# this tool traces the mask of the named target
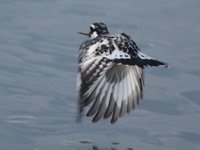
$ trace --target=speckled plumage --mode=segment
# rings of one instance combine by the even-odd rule
[[[79,122],[83,113],[83,109],[92,102],[94,102],[86,115],[89,116],[93,116],[94,114],[93,122],[98,122],[102,117],[106,119],[112,116],[111,123],[115,123],[119,118],[128,113],[138,105],[143,96],[144,72],[144,68],[147,66],[161,66],[168,67],[168,63],[164,63],[142,53],[136,44],[130,36],[124,33],[118,34],[111,34],[109,33],[105,24],[100,22],[95,22],[90,27],[90,33],[88,34],[92,39],[84,42],[81,44],[79,52],[79,70],[77,79],[78,97],[78,113],[77,118]]]

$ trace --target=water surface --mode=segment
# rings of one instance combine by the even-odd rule
[[[200,37],[200,2],[196,0],[160,1],[155,0],[151,1],[113,1],[92,1],[88,2],[67,0],[37,0],[33,1],[29,0],[9,0],[0,2],[0,91],[0,149],[31,150],[42,150],[91,149],[95,145],[101,149],[105,148],[108,149],[115,148],[119,150],[130,148],[137,150],[175,150],[179,149],[186,150],[198,150],[200,146],[200,71],[199,62],[200,54],[199,49],[200,45],[199,41]],[[89,32],[89,25],[96,21],[100,21],[105,22],[112,33],[119,33],[124,32],[131,35],[143,52],[160,60],[167,62],[171,65],[171,69],[159,68],[146,68],[144,98],[137,109],[122,118],[116,124],[111,125],[108,120],[103,120],[95,124],[91,123],[91,118],[84,118],[82,124],[75,124],[76,102],[76,89],[77,55],[79,46],[82,41],[88,38],[74,33],[74,31]]]

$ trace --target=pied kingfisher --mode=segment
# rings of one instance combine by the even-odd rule
[[[143,98],[144,70],[145,67],[150,66],[161,66],[168,67],[168,64],[157,60],[141,52],[139,48],[134,41],[130,36],[124,33],[118,34],[110,34],[105,23],[97,22],[90,25],[90,33],[77,32],[81,34],[91,37],[91,40],[84,41],[81,45],[79,51],[79,70],[77,78],[78,102],[78,108],[77,121],[80,121],[83,114],[84,108],[92,102],[93,103],[86,116],[94,116],[92,121],[97,122],[103,117],[104,119],[108,118],[112,115],[111,123],[115,123],[119,118],[128,113],[138,105],[140,100]]]

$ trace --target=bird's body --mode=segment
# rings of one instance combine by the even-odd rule
[[[92,39],[84,42],[81,44],[79,52],[79,70],[77,79],[78,97],[78,120],[82,117],[84,107],[88,106],[92,101],[93,103],[86,116],[91,116],[95,115],[93,119],[93,123],[99,121],[102,117],[106,119],[112,116],[111,123],[114,123],[121,117],[125,114],[128,113],[138,105],[143,96],[144,72],[144,68],[149,65],[150,66],[162,66],[167,67],[168,65],[142,53],[136,44],[130,36],[124,33],[118,34],[110,34],[107,29],[107,26],[103,23],[98,22],[94,23],[90,26],[90,34],[80,33],[81,34],[89,35]]]

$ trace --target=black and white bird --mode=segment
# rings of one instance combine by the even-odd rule
[[[86,35],[92,38],[91,39],[83,42],[80,47],[79,52],[79,70],[77,78],[78,100],[78,108],[77,121],[80,121],[84,112],[84,108],[92,102],[93,103],[85,116],[94,116],[92,121],[97,122],[103,117],[104,119],[108,118],[112,116],[111,123],[115,123],[119,118],[128,113],[138,105],[140,101],[143,97],[144,73],[144,68],[148,66],[159,66],[168,67],[168,64],[157,60],[141,52],[139,48],[134,41],[130,36],[124,33],[118,34],[110,34],[105,23],[98,22],[91,24],[89,33],[77,32],[80,34]]]

